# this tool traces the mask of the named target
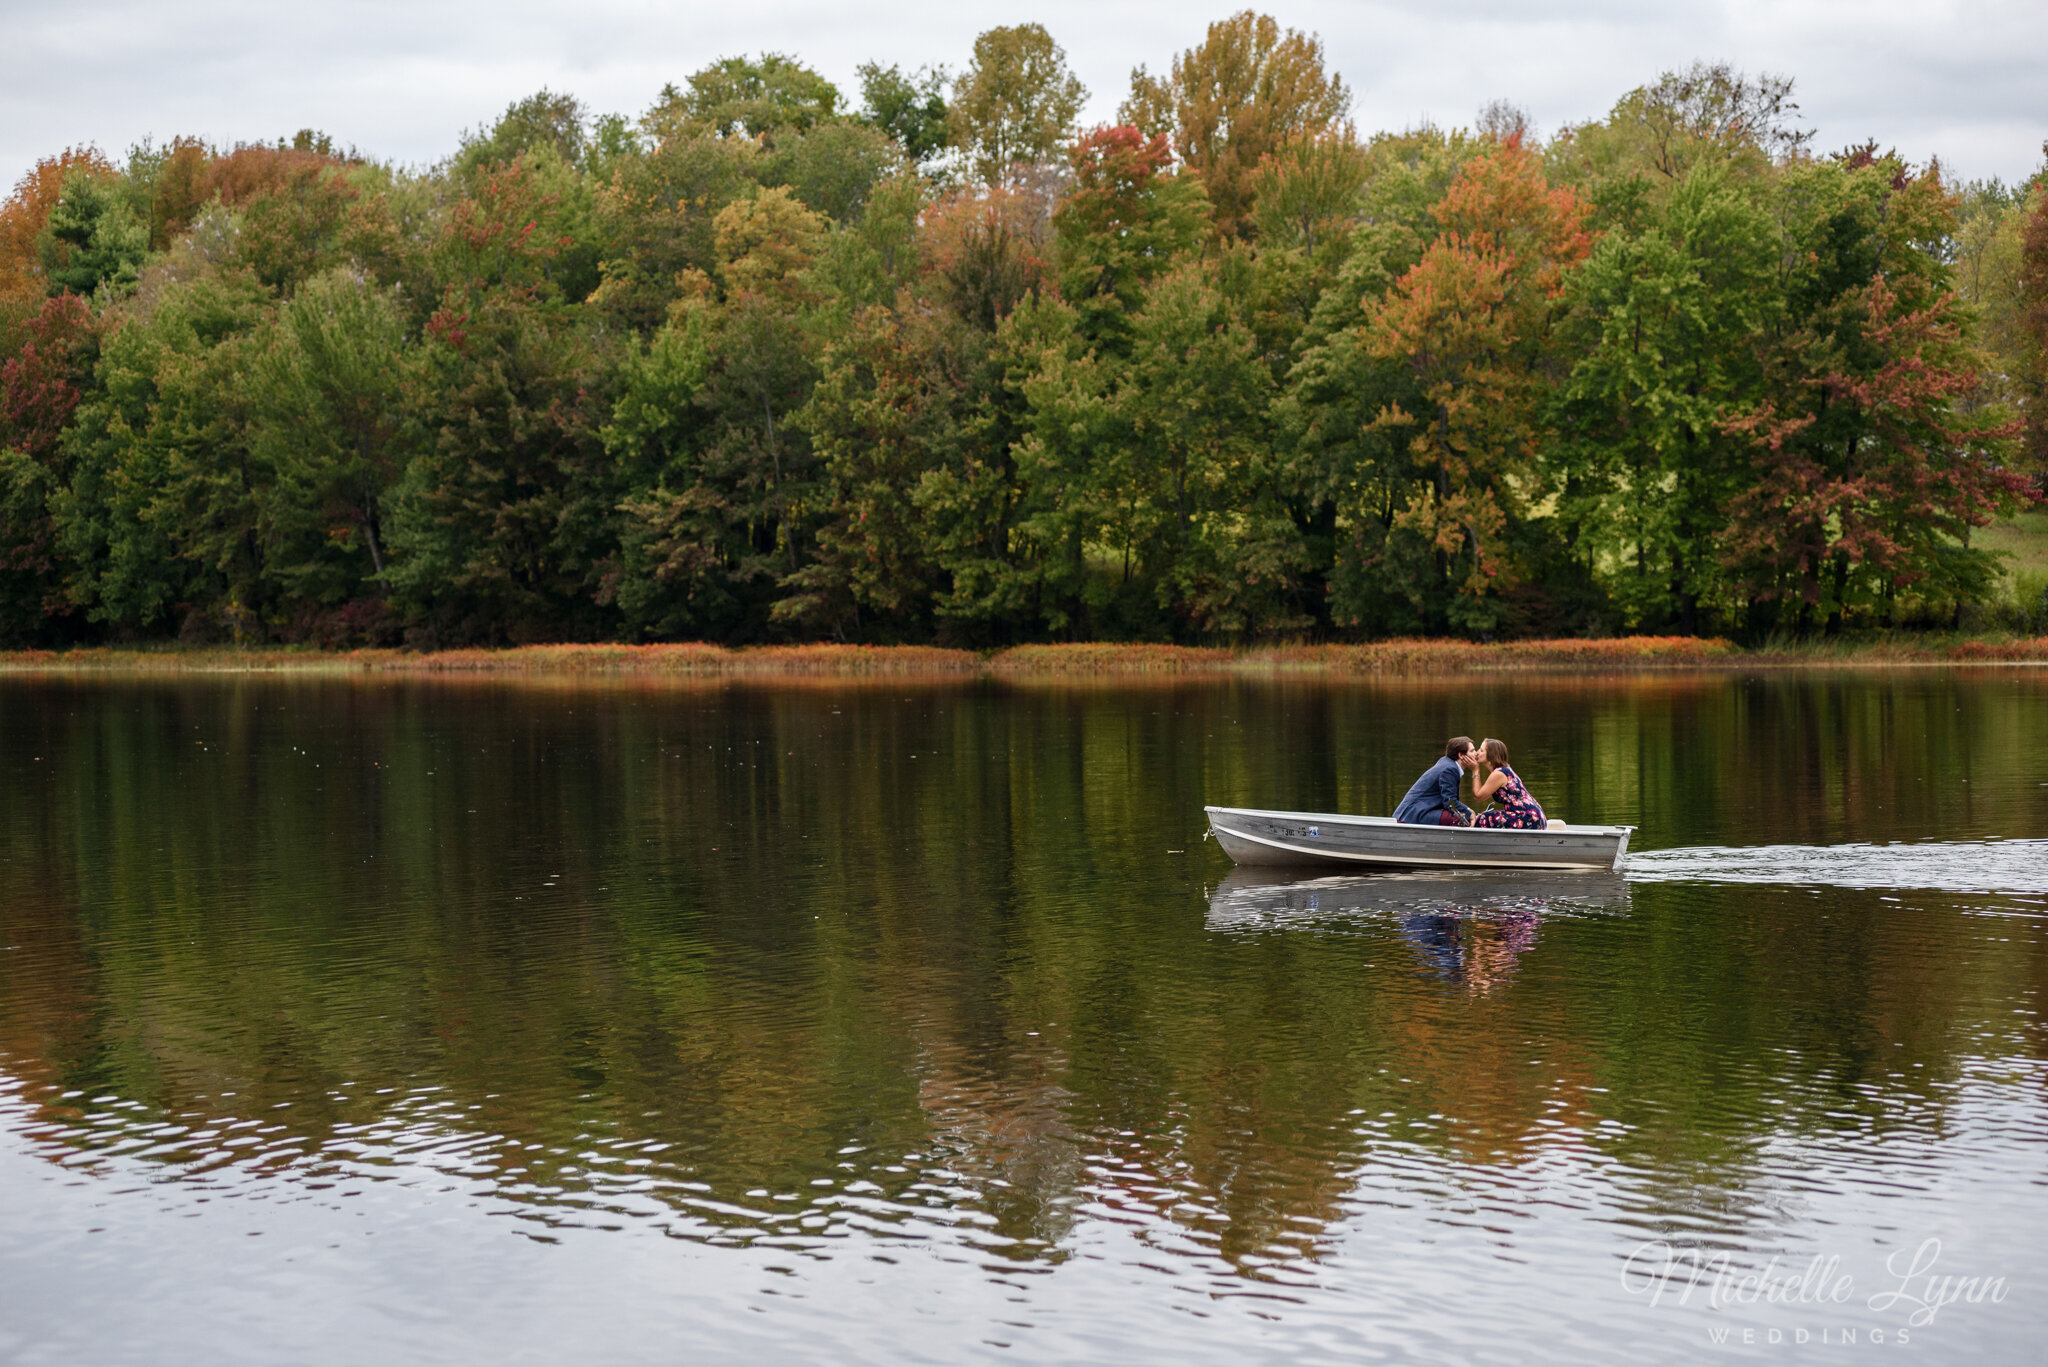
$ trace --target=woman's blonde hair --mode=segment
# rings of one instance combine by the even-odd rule
[[[1508,764],[1509,758],[1508,749],[1502,741],[1494,738],[1487,738],[1481,744],[1489,767],[1499,768]]]

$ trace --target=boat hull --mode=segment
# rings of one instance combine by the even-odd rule
[[[1540,830],[1514,830],[1401,824],[1383,817],[1211,807],[1206,807],[1211,833],[1236,864],[1250,866],[1388,868],[1496,868],[1621,870],[1632,827],[1563,826]]]

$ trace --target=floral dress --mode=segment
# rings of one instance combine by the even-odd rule
[[[1503,764],[1498,771],[1508,776],[1508,781],[1494,796],[1497,807],[1480,814],[1474,821],[1475,827],[1515,829],[1541,829],[1546,827],[1547,820],[1542,808],[1531,796],[1515,771]]]

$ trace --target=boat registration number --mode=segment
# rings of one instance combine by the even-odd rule
[[[1300,838],[1319,838],[1320,832],[1318,826],[1295,826],[1275,824],[1270,828],[1272,834],[1285,837]]]

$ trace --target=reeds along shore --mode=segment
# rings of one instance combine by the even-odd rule
[[[1237,650],[1152,644],[1069,644],[1020,646],[989,654],[936,647],[815,644],[732,649],[703,643],[544,645],[421,653],[396,650],[329,652],[267,648],[198,650],[105,648],[0,653],[0,673],[129,674],[277,673],[440,676],[848,679],[939,679],[1074,680],[1115,677],[1461,675],[1504,671],[1578,673],[1699,669],[2048,663],[2048,639],[1875,640],[1741,648],[1721,639],[1649,636],[1489,643],[1427,639],[1399,639],[1360,645],[1292,645]]]

